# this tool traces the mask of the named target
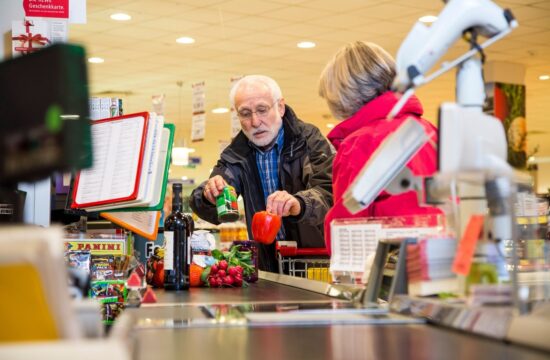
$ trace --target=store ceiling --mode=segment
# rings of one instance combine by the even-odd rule
[[[395,55],[400,43],[420,16],[440,13],[444,2],[436,0],[256,0],[196,0],[87,0],[88,24],[71,26],[69,32],[71,40],[85,45],[90,56],[105,58],[104,64],[89,64],[92,93],[124,98],[126,111],[150,110],[151,94],[166,94],[167,119],[177,124],[179,137],[189,139],[191,112],[191,83],[205,80],[207,87],[206,99],[208,111],[218,106],[229,106],[228,94],[231,78],[239,75],[257,73],[269,75],[280,83],[286,100],[304,120],[317,124],[324,133],[328,132],[327,124],[335,122],[323,100],[317,94],[317,83],[320,72],[335,51],[347,42],[362,40],[376,42]],[[550,82],[538,80],[539,75],[550,74],[550,0],[497,0],[498,5],[511,8],[520,25],[512,34],[487,50],[488,60],[518,63],[526,66],[528,138],[528,148],[540,145],[539,156],[550,156]],[[418,94],[425,106],[427,119],[435,120],[439,102],[454,100],[454,74],[448,74],[420,90]],[[216,144],[229,138],[229,115],[207,113],[206,143]],[[116,12],[124,12],[133,16],[129,22],[112,21],[109,16]],[[183,35],[197,39],[194,45],[181,45],[174,41]],[[314,41],[318,46],[311,49],[298,49],[295,44],[305,40]],[[455,57],[465,49],[465,45],[456,45],[446,58]],[[181,88],[176,84],[183,81]]]

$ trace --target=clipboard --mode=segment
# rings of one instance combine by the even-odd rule
[[[134,211],[132,212],[112,212],[114,213],[101,212],[100,215],[106,219],[147,239],[152,241],[156,240],[158,232],[158,227],[161,215],[161,211]]]
[[[162,171],[163,175],[163,179],[160,185],[160,195],[159,200],[157,204],[146,207],[131,207],[127,208],[111,209],[107,212],[120,212],[143,211],[159,211],[163,209],[166,194],[166,190],[169,177],[169,170],[171,161],[171,157],[175,132],[175,124],[164,124],[164,129],[168,129],[169,133],[167,152]]]
[[[114,144],[110,137],[114,133],[120,137],[132,134],[126,131],[123,136],[121,127],[126,123],[135,126],[134,133],[135,138],[129,138],[128,147],[135,147],[135,143],[139,144],[139,153],[134,156],[125,175],[129,175],[131,180],[135,176],[132,188],[127,193],[120,195],[102,197],[97,194],[88,197],[87,201],[79,201],[79,194],[82,194],[81,184],[86,184],[95,183],[96,188],[101,189],[103,185],[96,185],[103,179],[100,177],[105,175],[105,168],[103,163],[97,163],[97,161],[107,161],[104,159],[94,159],[94,163],[93,167],[79,172],[76,177],[73,192],[72,208],[84,208],[111,204],[119,202],[136,200],[138,196],[141,176],[143,159],[147,136],[147,131],[149,123],[149,113],[145,112],[131,114],[95,121],[91,123],[92,130],[93,144],[94,148],[99,145],[103,139],[94,138],[94,133],[96,136],[109,136],[107,140],[110,144]],[[106,128],[106,124],[119,125],[117,128]],[[126,145],[126,144],[117,142],[115,146]],[[110,164],[110,169],[112,170],[113,164]],[[109,148],[104,152],[109,153]],[[98,152],[94,151],[94,155]]]

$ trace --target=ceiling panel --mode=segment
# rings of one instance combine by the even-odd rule
[[[217,5],[215,5],[224,11],[229,11],[249,15],[256,15],[271,11],[285,7],[285,5],[278,3],[266,1],[260,1],[238,0],[230,0]]]
[[[251,31],[268,31],[273,28],[287,25],[288,23],[283,20],[272,19],[264,16],[250,16],[228,21],[224,21],[224,26],[232,28],[245,29]]]
[[[178,16],[179,14],[183,15],[189,11],[197,8],[197,6],[168,1],[158,2],[160,1],[142,0],[136,0],[122,4],[112,9],[130,14],[134,19],[139,21],[141,16],[147,15],[150,16]]]
[[[259,73],[270,75],[279,81],[286,99],[304,119],[315,122],[326,135],[326,124],[334,121],[324,101],[317,95],[318,77],[326,63],[341,46],[352,41],[363,40],[378,43],[394,56],[405,37],[420,16],[439,13],[444,4],[439,0],[342,0],[203,0],[87,0],[88,25],[70,25],[70,39],[86,44],[89,55],[105,57],[104,64],[90,64],[91,92],[118,91],[124,99],[126,112],[149,110],[151,94],[166,93],[167,117],[178,124],[178,136],[188,141],[191,107],[191,83],[199,81],[207,81],[207,109],[228,103],[229,79],[237,75]],[[528,0],[504,0],[498,3],[513,10],[521,25],[507,37],[486,50],[488,59],[524,64],[527,68],[526,77],[528,109],[528,128],[550,133],[547,115],[550,111],[550,81],[538,81],[539,75],[550,71],[550,1]],[[454,100],[454,70],[420,89],[416,92],[424,105],[426,118],[435,122],[440,102]],[[215,115],[208,113],[207,139],[201,149],[218,148],[218,141],[229,137],[229,114]],[[124,23],[112,21],[108,16],[117,11],[126,11],[132,15],[132,20]],[[449,60],[467,50],[467,44],[461,42],[454,45],[444,59]],[[295,44],[303,39],[317,42],[317,48],[301,50]],[[197,42],[192,45],[181,45],[174,42],[179,36],[193,36]],[[198,154],[205,157],[205,165],[199,171],[208,171],[217,155]],[[543,140],[544,136],[529,136],[529,147]],[[541,153],[550,156],[550,141],[541,146]],[[177,86],[176,81],[184,81],[181,88]]]
[[[420,13],[418,12],[424,13],[425,9],[420,9],[415,7],[413,2],[411,0],[411,3],[407,5],[403,5],[395,4],[392,2],[388,2],[380,4],[373,5],[366,8],[365,12],[368,16],[372,18],[385,20],[392,21],[395,19],[401,19],[406,16],[410,16],[411,14]]]
[[[265,18],[266,17],[284,21],[288,24],[294,22],[301,22],[313,19],[317,19],[323,17],[331,15],[331,11],[316,9],[308,8],[297,6],[289,6],[276,10],[263,14]]]

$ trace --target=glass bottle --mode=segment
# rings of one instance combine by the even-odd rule
[[[189,237],[192,229],[187,216],[182,211],[182,185],[179,183],[174,183],[172,187],[173,191],[172,208],[171,214],[165,219],[164,226],[165,247],[164,262],[164,286],[166,290],[184,290],[189,288],[189,274],[191,255]]]

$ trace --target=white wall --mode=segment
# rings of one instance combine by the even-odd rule
[[[11,36],[11,26],[13,20],[21,20],[24,18],[23,1],[21,0],[0,0],[0,59],[2,59],[10,54],[5,50],[11,48],[11,41],[9,40]]]
[[[24,218],[25,222],[43,226],[48,226],[50,222],[50,178],[34,183],[19,184],[19,189],[27,192],[27,196],[25,206]],[[0,0],[0,61],[11,55],[11,29],[13,20],[23,20],[24,16],[24,12],[22,4],[23,0]]]

